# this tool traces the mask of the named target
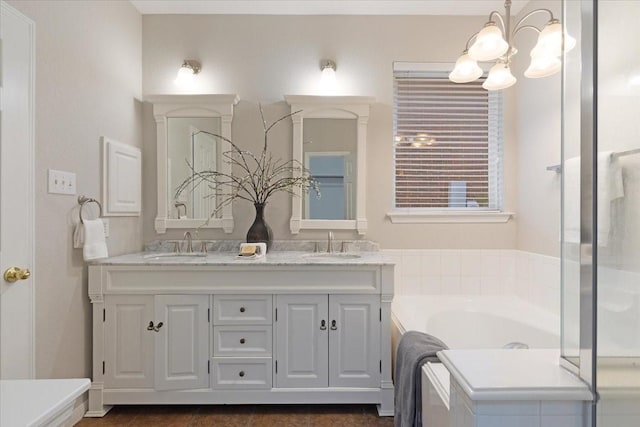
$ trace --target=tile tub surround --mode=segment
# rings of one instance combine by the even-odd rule
[[[579,427],[584,425],[583,418],[592,399],[588,386],[577,377],[559,365],[559,350],[446,350],[437,354],[451,375],[450,398],[450,426],[457,427],[475,426],[479,427],[512,426]]]
[[[560,262],[559,258],[515,250],[445,250],[429,249],[425,250],[385,249],[381,251],[396,263],[395,274],[396,294],[415,295],[515,295],[529,302],[554,313],[560,313]]]

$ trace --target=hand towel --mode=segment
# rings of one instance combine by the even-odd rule
[[[95,219],[93,220],[84,220],[84,237],[83,256],[85,261],[109,257],[105,238],[103,221],[100,219]]]
[[[622,171],[618,160],[611,151],[598,153],[597,179],[598,202],[597,207],[598,222],[597,227],[597,245],[603,247],[608,245],[611,222],[611,203],[615,200],[624,196]],[[576,157],[567,160],[563,166],[565,203],[564,208],[564,231],[565,241],[571,243],[580,243],[580,188],[581,184],[580,163],[580,158]]]
[[[73,236],[73,248],[82,248],[84,243],[84,225],[82,222],[78,222],[75,227],[74,229]]]

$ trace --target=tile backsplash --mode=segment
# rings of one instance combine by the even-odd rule
[[[514,294],[545,309],[560,314],[560,259],[533,253],[515,250],[442,250],[388,249],[383,252],[396,263],[395,274],[395,293],[400,294],[431,294],[435,295],[450,294],[482,295],[503,294]]]

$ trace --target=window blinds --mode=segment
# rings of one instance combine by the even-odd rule
[[[395,190],[395,208],[416,208],[500,210],[502,206],[502,149],[503,141],[502,118],[502,94],[496,91],[488,92],[482,88],[483,79],[468,84],[457,84],[449,81],[445,73],[437,72],[394,71]]]

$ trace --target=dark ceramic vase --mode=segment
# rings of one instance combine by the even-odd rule
[[[246,239],[247,243],[266,243],[267,251],[270,249],[273,235],[271,228],[266,222],[264,218],[264,210],[266,203],[255,203],[254,205],[256,213],[255,219],[247,233]]]

